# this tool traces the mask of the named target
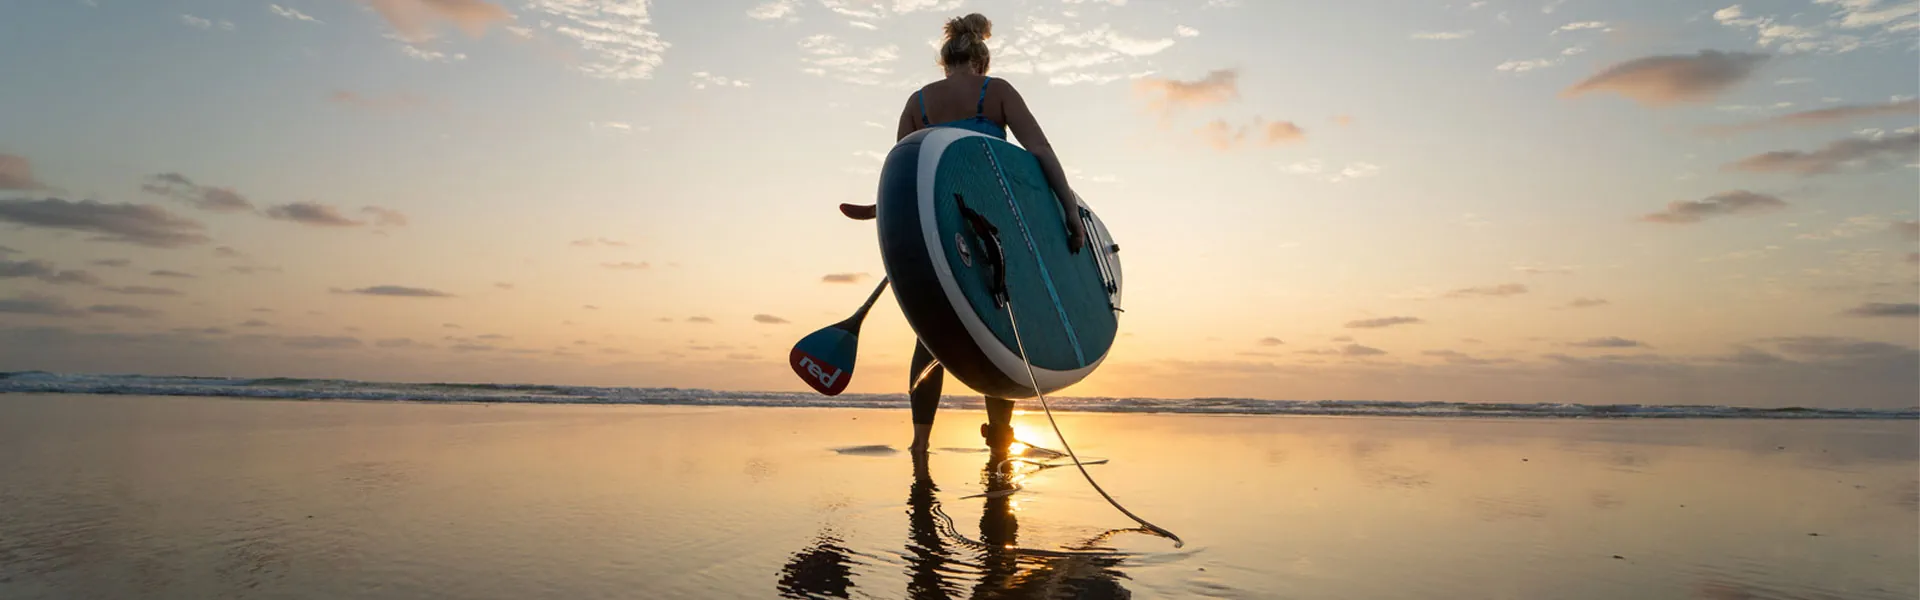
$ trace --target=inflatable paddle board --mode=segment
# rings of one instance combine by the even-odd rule
[[[1080,199],[1078,214],[1064,214],[1034,155],[1005,140],[960,128],[932,127],[904,137],[888,154],[881,170],[877,203],[877,228],[884,267],[905,318],[926,348],[956,378],[979,393],[1010,399],[1034,397],[1036,380],[1041,393],[1052,393],[1082,380],[1101,364],[1117,335],[1122,283],[1117,247],[1097,215]],[[1076,254],[1068,249],[1066,218],[1080,219],[1086,233],[1086,244]]]

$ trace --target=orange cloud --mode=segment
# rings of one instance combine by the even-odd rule
[[[1920,131],[1879,138],[1846,138],[1835,141],[1820,149],[1812,151],[1785,150],[1768,152],[1746,158],[1727,165],[1722,169],[1730,171],[1786,173],[1807,176],[1833,174],[1849,168],[1864,170],[1887,167],[1907,161],[1920,154]]]
[[[470,36],[478,37],[484,34],[487,27],[494,22],[512,20],[509,12],[500,6],[481,0],[364,0],[406,38],[415,41],[431,37],[430,27],[434,21],[445,21],[463,30]]]
[[[1641,221],[1671,224],[1687,224],[1696,223],[1712,217],[1765,212],[1787,207],[1787,203],[1775,196],[1740,190],[1735,190],[1714,195],[1699,201],[1676,201],[1669,204],[1666,210],[1642,216]]]
[[[1148,98],[1149,107],[1156,111],[1171,112],[1177,109],[1198,107],[1230,102],[1239,98],[1237,85],[1238,71],[1233,69],[1211,71],[1203,78],[1193,81],[1184,81],[1164,78],[1146,77],[1136,80],[1135,87],[1136,92]]]
[[[1749,78],[1769,56],[1764,54],[1704,50],[1695,55],[1662,55],[1646,57],[1615,64],[1568,88],[1561,93],[1561,97],[1573,97],[1590,93],[1612,92],[1647,106],[1660,107],[1681,103],[1707,101]]]
[[[1224,151],[1231,150],[1250,140],[1264,146],[1303,140],[1306,131],[1291,121],[1266,122],[1261,118],[1255,118],[1252,125],[1235,127],[1223,120],[1212,121],[1198,130],[1199,135],[1217,149]]]
[[[1709,126],[1701,128],[1702,133],[1721,135],[1740,133],[1777,127],[1812,126],[1834,123],[1851,119],[1890,115],[1913,116],[1920,111],[1920,99],[1909,99],[1903,101],[1864,105],[1851,105],[1797,112],[1770,118],[1735,124]]]
[[[32,190],[45,189],[45,185],[37,181],[33,176],[31,166],[27,159],[20,156],[0,153],[0,190]]]

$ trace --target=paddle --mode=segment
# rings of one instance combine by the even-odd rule
[[[790,364],[796,374],[811,387],[824,395],[833,396],[842,392],[849,384],[854,370],[858,346],[857,335],[866,315],[889,282],[884,277],[867,301],[849,318],[821,329],[801,339],[790,352]]]

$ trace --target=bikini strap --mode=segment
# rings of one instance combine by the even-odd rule
[[[980,117],[984,116],[984,104],[986,97],[988,87],[992,81],[992,77],[987,77],[982,86],[976,110],[976,117]]]
[[[929,126],[930,122],[928,119],[924,97],[924,89],[916,92],[916,97],[918,98],[922,114],[922,122],[923,126]]]

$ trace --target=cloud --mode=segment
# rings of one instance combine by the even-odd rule
[[[178,201],[199,209],[220,212],[232,212],[252,210],[254,205],[245,197],[229,188],[199,185],[179,173],[164,173],[148,176],[146,182],[140,186],[143,191]]]
[[[0,220],[28,226],[83,231],[102,234],[99,240],[128,243],[159,248],[170,248],[205,243],[210,239],[198,233],[204,226],[196,221],[176,216],[161,207],[153,205],[118,203],[105,203],[89,200],[75,202],[54,198],[38,200],[0,200]]]
[[[94,305],[87,308],[89,313],[115,315],[131,318],[152,318],[161,315],[160,311],[132,305],[118,304],[108,304],[106,305]]]
[[[1339,351],[1342,356],[1353,357],[1375,356],[1387,354],[1386,351],[1371,347],[1364,346],[1357,344],[1348,344]]]
[[[492,285],[498,289],[505,290],[511,290],[515,289],[515,285],[511,283],[503,282],[498,282]]]
[[[233,248],[226,246],[219,246],[214,249],[214,255],[224,258],[244,258],[244,254]]]
[[[1265,337],[1256,341],[1257,345],[1269,347],[1283,345],[1285,342],[1276,337]]]
[[[281,339],[281,344],[288,347],[300,349],[339,349],[358,348],[362,346],[362,342],[358,338],[343,336],[294,336]]]
[[[805,73],[832,78],[844,82],[865,85],[880,85],[882,76],[893,74],[892,67],[885,66],[899,59],[899,49],[897,45],[876,46],[857,51],[830,34],[817,34],[801,39],[798,43],[802,56],[801,61],[808,66],[801,70]]]
[[[1199,130],[1199,134],[1211,145],[1222,151],[1232,150],[1250,139],[1259,145],[1267,146],[1304,139],[1305,131],[1294,123],[1289,121],[1266,122],[1261,118],[1256,118],[1252,125],[1235,128],[1223,120],[1214,120]]]
[[[1471,36],[1474,32],[1470,30],[1464,30],[1460,31],[1440,32],[1418,32],[1411,35],[1410,39],[1418,40],[1439,41],[1448,41],[1464,39]]]
[[[545,14],[536,20],[543,31],[574,40],[584,58],[574,68],[589,77],[619,81],[651,79],[655,69],[664,63],[664,53],[672,46],[653,31],[649,4],[645,2],[624,2],[569,0],[531,0],[525,4],[529,10]]]
[[[1556,274],[1557,275],[1570,275],[1574,273],[1577,267],[1568,266],[1519,265],[1512,268],[1517,271],[1531,275]]]
[[[128,286],[109,286],[101,289],[111,292],[129,295],[144,295],[171,296],[180,295],[179,291],[170,288],[135,285]]]
[[[777,316],[765,314],[757,314],[752,317],[755,322],[766,324],[786,324],[790,322],[785,319]]]
[[[249,275],[257,273],[278,273],[283,271],[280,267],[262,266],[236,265],[226,268],[227,272],[243,275]]]
[[[361,209],[362,213],[373,215],[374,224],[380,226],[404,226],[408,224],[408,218],[400,211],[374,206],[366,206]]]
[[[437,22],[446,22],[474,37],[483,36],[488,26],[496,22],[506,22],[512,20],[512,15],[502,7],[482,0],[364,0],[398,32],[410,41],[422,41],[433,37],[433,25]]]
[[[1586,308],[1602,306],[1610,304],[1608,300],[1596,298],[1583,298],[1577,298],[1569,302],[1565,307],[1572,308]]]
[[[343,293],[378,296],[405,297],[452,297],[452,294],[432,289],[393,285],[380,285],[349,290],[336,290],[336,293]]]
[[[1570,346],[1585,348],[1622,348],[1647,347],[1644,343],[1638,341],[1616,337],[1604,337],[1569,343]]]
[[[377,340],[374,345],[379,348],[407,348],[417,346],[416,342],[408,338],[386,338]]]
[[[602,237],[600,238],[584,238],[570,242],[570,246],[581,247],[593,247],[597,246],[616,247],[625,247],[629,244],[625,242]]]
[[[221,20],[217,22],[208,19],[196,16],[183,14],[180,21],[188,26],[204,30],[210,30],[216,28],[226,31],[231,31],[235,29],[235,25],[231,21]]]
[[[692,323],[713,324],[714,320],[708,317],[702,316],[693,316],[687,318],[686,321]]]
[[[1910,162],[1920,154],[1920,131],[1876,139],[1860,138],[1845,138],[1831,142],[1821,149],[1808,152],[1793,150],[1772,151],[1748,157],[1724,166],[1722,170],[1794,174],[1808,176],[1836,174],[1845,171],[1867,171],[1886,168]]]
[[[74,307],[61,298],[56,296],[28,292],[9,298],[0,298],[0,314],[19,314],[43,316],[73,317],[86,316],[86,312]]]
[[[1196,37],[1200,35],[1200,33],[1198,29],[1182,25],[1180,26],[1176,26],[1176,34],[1180,37]]]
[[[1330,183],[1339,183],[1356,179],[1368,178],[1378,175],[1381,169],[1379,165],[1363,162],[1351,162],[1335,171],[1329,171],[1326,163],[1319,159],[1309,159],[1282,166],[1283,171],[1292,175],[1320,178]]]
[[[1843,314],[1854,317],[1884,317],[1907,318],[1920,316],[1920,304],[1912,303],[1888,303],[1868,302],[1847,310]]]
[[[1885,116],[1903,116],[1914,117],[1920,110],[1920,99],[1905,99],[1878,104],[1850,105],[1803,111],[1736,124],[1707,126],[1700,129],[1702,133],[1722,135],[1784,127],[1806,127],[1832,124],[1852,119]]]
[[[1569,23],[1556,29],[1553,33],[1588,30],[1612,31],[1607,22],[1601,21],[1585,21]]]
[[[0,153],[0,190],[45,190],[47,186],[34,178],[30,162],[24,157],[10,154]]]
[[[19,250],[4,246],[0,246],[0,256],[8,254],[19,253]]]
[[[116,268],[129,266],[132,261],[122,258],[120,259],[105,259],[90,261],[90,264],[97,266],[110,267]]]
[[[1524,284],[1509,283],[1491,286],[1471,287],[1453,290],[1447,293],[1445,297],[1454,298],[1485,297],[1503,297],[1524,294],[1530,290]]]
[[[332,206],[316,202],[302,201],[268,208],[264,213],[270,218],[298,223],[306,225],[329,227],[352,227],[364,225],[365,222],[347,218]]]
[[[800,5],[800,0],[774,0],[755,6],[746,13],[751,19],[762,20],[791,19]]]
[[[1449,364],[1460,365],[1486,365],[1515,362],[1510,359],[1483,359],[1474,357],[1468,354],[1452,350],[1431,350],[1422,352],[1423,355],[1440,358]]]
[[[1348,328],[1382,328],[1400,325],[1425,323],[1422,319],[1408,316],[1389,317],[1359,320],[1347,322],[1344,326]]]
[[[178,278],[187,279],[196,278],[196,276],[189,273],[169,270],[154,270],[149,273],[150,276],[167,278]]]
[[[835,273],[822,276],[822,282],[827,283],[857,283],[870,277],[869,273]]]
[[[1198,80],[1186,81],[1155,77],[1144,77],[1135,81],[1134,88],[1137,94],[1147,97],[1149,108],[1155,111],[1169,113],[1181,109],[1188,109],[1232,102],[1239,98],[1237,69],[1213,70]]]
[[[1920,220],[1908,220],[1891,223],[1889,229],[1892,233],[1908,241],[1920,241]]]
[[[321,21],[296,9],[284,7],[277,4],[270,4],[268,8],[270,11],[279,16],[290,20],[301,21],[316,23],[322,23]]]
[[[1741,190],[1734,190],[1713,195],[1699,201],[1677,201],[1669,203],[1665,210],[1641,216],[1640,221],[1670,224],[1692,224],[1714,217],[1763,213],[1785,208],[1788,204],[1775,196]]]
[[[649,268],[650,264],[644,261],[639,263],[631,262],[603,263],[602,267],[615,270],[644,270]]]
[[[99,279],[91,274],[80,270],[59,270],[53,263],[41,260],[13,261],[0,259],[0,279],[19,278],[33,278],[47,283],[64,284],[96,285],[100,283]]]
[[[1712,13],[1716,22],[1734,29],[1749,30],[1756,36],[1755,45],[1764,48],[1774,48],[1783,53],[1841,54],[1867,47],[1911,44],[1913,30],[1920,29],[1911,17],[1920,10],[1920,4],[1898,1],[1892,6],[1882,6],[1878,0],[1815,0],[1814,4],[1835,7],[1823,22],[1810,22],[1806,11],[1799,10],[1785,18],[1767,15],[1749,15],[1738,3]]]
[[[1554,59],[1515,59],[1505,61],[1495,66],[1496,71],[1520,73],[1547,68],[1559,64],[1563,59],[1556,58]]]
[[[727,78],[702,71],[692,73],[692,88],[697,89],[705,89],[709,87],[751,87],[750,83],[744,80]]]
[[[1639,58],[1610,66],[1562,91],[1561,97],[1573,97],[1590,93],[1612,92],[1650,107],[1662,107],[1680,103],[1708,101],[1749,78],[1769,57],[1764,54],[1703,50],[1693,55],[1661,55]]]
[[[1030,17],[1004,34],[997,32],[990,44],[994,44],[994,69],[1005,74],[1035,74],[1045,76],[1050,85],[1072,85],[1082,83],[1105,84],[1124,79],[1136,79],[1150,75],[1155,66],[1149,57],[1159,54],[1177,43],[1174,37],[1135,37],[1121,32],[1106,24],[1083,27],[1079,22],[1063,24]]]
[[[272,323],[258,319],[250,319],[239,324],[240,327],[247,328],[253,328],[270,327]]]

